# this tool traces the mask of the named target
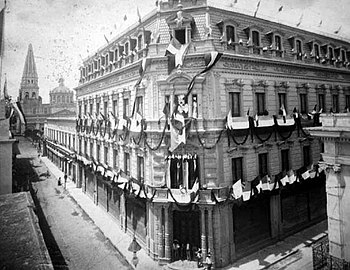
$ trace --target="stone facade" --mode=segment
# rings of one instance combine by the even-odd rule
[[[194,256],[194,248],[202,248],[204,259],[210,250],[214,264],[218,267],[226,266],[238,258],[286,236],[325,217],[324,177],[320,175],[304,182],[299,174],[319,160],[322,144],[309,136],[303,127],[318,124],[307,116],[317,103],[317,116],[319,110],[336,112],[350,106],[350,75],[347,54],[348,43],[237,13],[206,5],[206,1],[169,1],[160,4],[157,11],[146,17],[140,25],[136,25],[85,60],[81,70],[80,84],[76,87],[78,108],[77,131],[77,181],[82,184],[83,191],[105,210],[110,212],[127,232],[135,234],[150,256],[161,263],[183,258],[173,248],[173,243],[178,240],[184,255],[187,243],[191,245],[190,257]],[[167,127],[169,123],[164,116],[165,105],[170,104],[171,112],[178,104],[178,96],[187,94],[190,81],[206,67],[206,58],[213,50],[223,54],[212,70],[195,77],[193,88],[187,97],[188,110],[186,142],[169,155],[169,148],[172,138]],[[298,172],[300,181],[271,191],[256,193],[250,200],[232,199],[232,186],[239,178],[248,188],[258,176],[268,175],[273,184],[283,171]],[[171,39],[170,34],[189,47],[182,66],[168,74],[168,58],[164,55]],[[279,130],[271,116],[280,114],[281,104],[285,107],[287,118],[296,110],[301,121],[294,120],[293,130]],[[174,183],[176,167],[182,168],[181,177],[191,179],[190,160],[198,160],[195,166],[200,188],[195,191],[195,179]],[[135,135],[127,123],[124,128],[117,124],[134,120],[135,111],[142,115],[142,132]],[[247,113],[251,116],[259,115],[260,131],[248,120]],[[228,111],[232,111],[232,128],[225,128]],[[146,57],[146,71],[139,73],[140,66]],[[182,160],[176,166],[174,160]]]

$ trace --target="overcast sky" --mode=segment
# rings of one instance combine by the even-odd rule
[[[100,47],[106,44],[105,36],[110,40],[118,33],[137,21],[137,5],[142,17],[155,8],[155,0],[146,0],[140,1],[124,0],[7,0],[7,9],[5,15],[5,48],[2,73],[2,85],[4,81],[4,74],[7,73],[8,89],[10,95],[17,98],[26,55],[29,43],[32,43],[39,79],[39,92],[46,104],[49,99],[49,91],[58,86],[58,79],[62,76],[65,80],[65,85],[72,89],[78,85],[79,73],[78,69],[83,59],[92,54]],[[261,0],[257,16],[294,26],[301,20],[299,28],[313,31],[344,39],[350,40],[350,21],[348,13],[350,6],[350,0],[339,0],[335,1],[325,0]],[[259,0],[209,0],[225,8],[248,14],[253,15]],[[333,33],[341,27],[337,36]],[[283,5],[282,11],[277,11]],[[126,14],[127,19],[123,20]]]

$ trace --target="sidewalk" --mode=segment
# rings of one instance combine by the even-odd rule
[[[81,188],[76,188],[74,183],[68,179],[66,188],[70,195],[94,222],[111,242],[125,258],[129,263],[129,264],[133,266],[132,259],[133,255],[132,252],[128,251],[128,248],[133,239],[133,238],[120,229],[120,227],[116,221],[106,212],[102,209],[93,203],[93,201],[86,195],[82,192]],[[149,257],[144,249],[141,249],[137,254],[139,261],[136,269],[146,269],[144,270],[163,269],[158,264]],[[50,171],[56,178],[61,177],[62,181],[62,189],[64,186],[64,173],[54,164],[46,157],[41,157],[41,159]]]
[[[235,270],[286,269],[312,269],[312,257],[311,244],[323,237],[326,236],[327,222],[325,219],[324,221],[288,237],[287,238],[239,260],[233,264],[221,269],[228,270]],[[99,207],[95,205],[91,199],[82,192],[81,188],[76,188],[74,183],[70,179],[67,183],[67,190],[71,196],[77,203],[87,214],[91,218],[104,234],[126,259],[132,266],[132,253],[127,250],[133,238],[122,231],[117,223],[109,214]],[[143,269],[147,270],[160,269],[168,269],[160,266],[148,256],[145,250],[141,249],[137,254],[139,261],[136,269]],[[62,181],[64,174],[46,157],[41,157],[41,159],[56,178],[61,177]]]

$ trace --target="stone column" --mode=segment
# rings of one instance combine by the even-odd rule
[[[350,265],[350,154],[350,114],[335,114],[328,116],[322,116],[321,119],[323,126],[309,129],[312,136],[319,137],[324,143],[324,152],[322,155],[324,161],[319,163],[321,169],[325,171],[327,176],[326,181],[327,203],[328,227],[329,249],[329,260],[332,264],[332,269],[341,269],[346,264]]]
[[[208,253],[210,250],[211,256],[211,258],[213,266],[215,265],[215,256],[214,251],[213,234],[213,209],[211,206],[208,210],[208,250],[209,248]]]
[[[164,237],[163,214],[163,206],[159,207],[157,212],[158,212],[157,216],[158,216],[157,222],[158,228],[157,233],[158,237],[158,255],[159,259],[163,259],[165,254],[164,253]]]
[[[165,205],[164,212],[165,210],[164,221],[164,230],[165,228],[164,236],[165,248],[164,246],[165,252],[165,260],[169,261],[170,263],[171,259],[172,239],[171,228],[172,224],[170,219],[169,210],[169,205]]]

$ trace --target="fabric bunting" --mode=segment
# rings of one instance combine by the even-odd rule
[[[233,191],[232,196],[236,199],[238,199],[242,197],[243,193],[242,184],[241,179],[237,181],[233,184],[232,189],[232,193]]]

